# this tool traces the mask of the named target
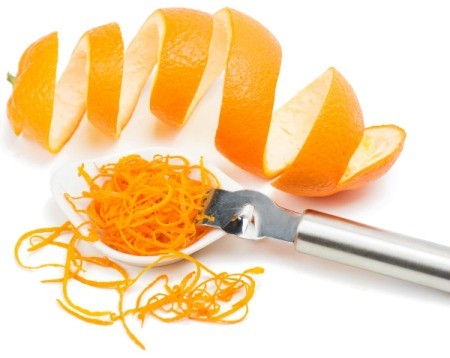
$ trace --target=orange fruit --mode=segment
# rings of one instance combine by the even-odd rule
[[[371,138],[372,130],[365,132],[362,113],[356,96],[350,85],[338,71],[332,67],[272,115],[275,90],[281,61],[280,45],[269,31],[253,19],[232,9],[223,9],[214,15],[214,27],[210,49],[211,53],[205,72],[206,81],[201,82],[209,83],[225,67],[222,106],[215,140],[217,149],[236,165],[255,174],[268,177],[280,176],[271,184],[284,191],[301,196],[326,196],[341,190],[356,188],[357,183],[370,182],[385,173],[396,159],[395,155],[388,154],[385,162],[367,162],[367,169],[361,160],[359,170],[346,180],[342,181],[354,153],[359,158],[361,139]]]
[[[125,127],[132,115],[143,87],[157,63],[158,68],[153,80],[150,103],[150,110],[156,117],[170,125],[177,127],[182,126],[200,99],[197,92],[207,62],[209,45],[212,31],[212,16],[204,12],[188,9],[175,8],[171,9],[160,9],[154,12],[144,23],[130,44],[125,52],[121,95],[119,108],[118,123],[119,130]]]
[[[337,70],[331,68],[324,73],[277,111],[274,115],[267,144],[265,161],[266,173],[271,176],[283,172],[272,184],[283,191],[302,196],[321,196],[328,195],[334,191],[343,175],[352,156],[359,144],[363,136],[364,128],[362,114],[357,98],[350,85]]]
[[[379,178],[387,172],[392,166],[402,151],[406,135],[405,131],[400,127],[393,125],[382,125],[380,126],[373,126],[365,129],[364,135],[357,149],[350,160],[347,168],[337,187],[337,191],[346,190],[357,189]]]
[[[51,33],[30,45],[24,52],[20,60],[14,86],[13,92],[7,104],[7,113],[13,128],[16,135],[18,135],[24,130],[28,132],[37,141],[43,146],[48,147],[53,107],[54,94],[55,88],[56,68],[58,53],[58,38],[56,33]]]
[[[212,15],[195,10],[175,8],[158,10],[151,18],[159,28],[159,39],[160,43],[159,52],[158,71],[154,79],[150,104],[150,110],[157,118],[175,127],[181,127],[189,116],[201,97],[196,94],[206,66],[213,27]],[[146,44],[140,44],[141,51]],[[147,43],[149,38],[143,38]],[[138,34],[139,37],[146,34]]]
[[[87,92],[86,97],[87,117],[92,124],[108,135],[115,137],[119,135],[123,127],[118,125],[119,101],[121,94],[122,75],[124,62],[124,47],[120,29],[117,24],[113,23],[92,29],[85,34],[80,41],[81,45],[85,41],[89,42],[88,46],[89,66],[87,82]],[[67,82],[71,83],[77,79],[68,77]],[[79,98],[80,108],[83,104],[84,98]],[[62,75],[59,83],[66,78]],[[80,44],[75,50],[74,55],[75,55]],[[87,50],[81,48],[83,52]],[[79,78],[83,78],[81,74]]]
[[[214,15],[214,33],[211,47],[214,51],[220,48],[226,60],[222,103],[215,141],[217,149],[227,158],[242,168],[256,174],[263,175],[263,161],[265,144],[267,140],[274,101],[276,85],[279,73],[281,61],[281,49],[279,43],[269,31],[255,20],[235,10],[229,9],[223,9]]]
[[[118,137],[132,115],[142,88],[159,59],[158,71],[154,78],[150,109],[159,118],[175,126],[181,126],[195,106],[194,99],[206,65],[212,29],[212,16],[203,12],[186,9],[165,9],[157,11],[148,18],[125,53],[119,25],[113,23],[95,28],[85,33],[74,50],[70,60],[58,83],[56,85],[56,69],[58,53],[58,36],[55,32],[32,44],[24,53],[20,62],[12,94],[8,103],[7,113],[17,136],[24,130],[51,152],[58,152],[71,137],[86,110],[88,120],[103,132],[114,137]]]
[[[171,9],[160,9],[154,12],[144,23],[129,45],[124,56],[124,66],[118,118],[118,128],[124,128],[132,115],[143,87],[157,63],[158,67],[151,85],[150,111],[159,119],[174,127],[181,127],[189,116],[201,97],[197,93],[207,61],[209,45],[212,32],[212,16],[204,12],[188,9],[175,8]]]
[[[102,130],[110,134],[116,133],[117,104],[120,93],[120,83],[123,59],[120,51],[123,46],[119,28],[115,23],[96,28],[88,32],[81,38],[72,55],[67,67],[56,85],[56,70],[58,54],[58,40],[57,33],[51,33],[32,44],[24,53],[21,59],[12,94],[8,103],[8,114],[16,134],[20,134],[23,130],[29,133],[38,142],[52,152],[58,152],[70,138],[77,127],[86,109],[86,101],[89,106],[88,111],[89,119]],[[89,62],[89,79],[86,78],[85,70],[86,62]]]
[[[394,125],[374,127],[364,130],[363,117],[357,98],[350,85],[336,69],[330,68],[272,115],[276,87],[281,61],[281,48],[274,36],[262,25],[250,17],[233,9],[225,8],[213,16],[196,10],[174,8],[157,10],[146,20],[125,52],[118,24],[109,24],[92,29],[82,36],[60,80],[56,85],[56,68],[58,53],[57,33],[53,33],[37,41],[26,50],[21,59],[15,85],[7,109],[10,120],[16,134],[27,131],[41,144],[53,152],[59,151],[75,131],[86,109],[88,119],[103,132],[117,138],[132,115],[142,89],[154,68],[159,64],[152,83],[150,110],[159,119],[174,127],[182,127],[203,95],[219,75],[225,70],[222,102],[215,140],[216,147],[224,156],[243,169],[260,176],[276,178],[272,185],[281,190],[300,196],[326,196],[342,190],[355,189],[383,175],[392,165],[400,153],[405,137],[404,131]]]

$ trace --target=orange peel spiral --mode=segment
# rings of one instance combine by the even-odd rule
[[[125,51],[119,25],[112,23],[89,30],[81,38],[61,78],[56,83],[56,68],[58,57],[58,38],[56,32],[46,36],[31,45],[21,58],[14,88],[7,107],[9,118],[16,134],[26,131],[50,152],[57,153],[72,136],[85,112],[89,121],[104,133],[117,138],[131,118],[142,89],[153,70],[157,67],[151,87],[150,110],[157,118],[174,127],[182,127],[206,91],[224,70],[223,96],[215,140],[216,148],[232,162],[251,173],[266,177],[278,177],[273,185],[281,190],[301,196],[326,196],[341,190],[354,189],[380,177],[392,166],[402,149],[406,132],[394,125],[372,127],[365,130],[362,113],[354,91],[342,75],[333,68],[329,69],[284,105],[273,113],[274,98],[281,62],[281,48],[275,37],[262,25],[250,17],[233,9],[226,8],[212,15],[200,11],[180,8],[169,8],[156,10],[144,23]]]

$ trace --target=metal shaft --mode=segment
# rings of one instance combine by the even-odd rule
[[[445,291],[450,293],[450,248],[448,247],[368,226],[355,222],[311,210],[307,210],[302,216],[294,243],[297,250],[301,252],[397,278]]]

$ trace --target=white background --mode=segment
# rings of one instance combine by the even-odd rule
[[[280,204],[296,211],[313,208],[449,245],[448,214],[450,191],[448,124],[450,120],[450,20],[445,1],[377,1],[366,4],[362,1],[183,1],[48,1],[1,0],[0,5],[1,48],[0,75],[15,71],[22,51],[34,40],[54,30],[60,34],[60,71],[79,38],[88,29],[112,21],[119,22],[127,44],[145,19],[158,7],[183,6],[213,12],[227,6],[243,11],[263,23],[279,40],[283,49],[283,61],[275,105],[281,104],[330,66],[336,67],[354,87],[364,112],[366,125],[394,123],[406,129],[408,135],[403,153],[393,168],[385,177],[361,190],[323,199],[296,198],[271,189],[264,181],[245,173],[222,158],[212,146],[212,135],[200,135],[201,122],[218,117],[221,89],[220,81],[206,94],[186,128],[178,133],[158,123],[148,111],[148,91],[144,92],[135,115],[119,140],[115,143],[85,122],[60,154],[50,155],[26,137],[15,137],[4,113],[11,88],[6,81],[0,80],[0,181],[1,193],[0,278],[0,357],[88,357],[99,356],[150,357],[185,356],[211,357],[268,356],[335,357],[449,357],[450,296],[441,292],[299,254],[289,245],[273,241],[250,242],[226,237],[195,255],[217,271],[238,271],[256,265],[264,266],[267,273],[257,278],[257,289],[246,321],[236,325],[214,325],[188,321],[167,325],[153,320],[134,330],[148,348],[141,352],[126,336],[119,324],[109,328],[88,325],[69,316],[58,307],[59,287],[40,284],[39,280],[49,275],[18,269],[13,257],[13,246],[24,231],[65,221],[50,196],[49,181],[52,168],[61,163],[154,145],[174,145],[188,148],[193,153],[202,154],[247,188],[265,190]],[[164,269],[169,273],[180,269],[174,266]]]

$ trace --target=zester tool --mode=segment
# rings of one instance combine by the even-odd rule
[[[199,224],[222,229],[229,234],[249,239],[272,238],[292,243],[297,251],[308,254],[430,287],[448,292],[450,292],[450,248],[445,246],[374,227],[312,210],[307,210],[302,213],[297,213],[280,208],[268,197],[260,192],[248,190],[230,191],[219,189],[210,190],[204,201],[204,210],[199,220]]]

